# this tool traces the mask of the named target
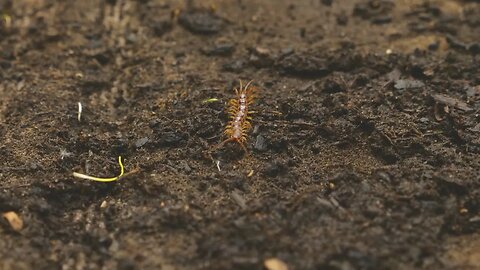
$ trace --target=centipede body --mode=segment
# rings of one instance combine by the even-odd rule
[[[252,81],[248,82],[244,87],[240,79],[240,89],[235,88],[236,97],[230,100],[228,104],[228,113],[230,120],[227,124],[225,128],[224,134],[226,135],[227,139],[222,142],[219,146],[231,141],[239,144],[246,153],[247,151],[245,146],[249,129],[252,127],[250,121],[251,120],[249,108],[254,101],[254,95],[255,87],[251,86]]]

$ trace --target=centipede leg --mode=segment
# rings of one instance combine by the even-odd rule
[[[229,105],[233,107],[237,106],[238,104],[237,100],[233,99],[232,98],[229,102]]]
[[[243,123],[242,127],[246,130],[248,130],[252,128],[252,126],[250,122],[247,121]]]
[[[243,149],[244,153],[248,155],[248,150],[245,146],[244,143],[239,141],[238,143],[241,147]]]
[[[229,138],[225,140],[220,143],[211,150],[216,150],[222,147],[228,142],[234,141],[236,139],[232,138]]]
[[[251,81],[249,81],[246,85],[244,89],[247,90],[248,90],[250,85],[253,81],[252,79]]]

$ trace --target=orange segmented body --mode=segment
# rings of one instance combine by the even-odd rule
[[[247,151],[245,145],[247,138],[248,130],[252,127],[250,122],[251,118],[249,115],[249,106],[253,103],[254,99],[254,95],[255,87],[251,86],[252,81],[248,82],[244,88],[240,79],[240,89],[235,88],[236,98],[230,100],[228,104],[228,112],[230,120],[227,125],[225,129],[224,133],[228,138],[219,145],[220,146],[231,141],[238,143],[242,148],[246,153]]]

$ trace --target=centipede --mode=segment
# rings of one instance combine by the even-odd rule
[[[251,114],[250,107],[254,101],[256,89],[252,84],[253,80],[249,81],[244,87],[241,80],[239,80],[240,86],[239,88],[234,88],[236,97],[229,100],[227,112],[230,119],[225,127],[224,134],[227,138],[217,146],[220,147],[229,142],[234,142],[240,145],[244,152],[248,152],[245,145],[248,137],[248,132],[252,127],[250,122],[252,119],[250,115]]]

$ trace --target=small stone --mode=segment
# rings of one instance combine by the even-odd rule
[[[290,55],[294,53],[294,49],[291,47],[287,47],[281,50],[281,55],[279,56],[284,57]]]
[[[182,169],[186,174],[190,174],[190,173],[192,170],[188,163],[184,160],[182,160],[178,165],[178,167]]]
[[[13,230],[18,232],[19,231],[23,229],[23,221],[15,212],[11,211],[4,213],[1,215],[6,219]]]
[[[222,68],[225,71],[232,72],[236,72],[240,71],[244,68],[245,64],[244,61],[240,60],[235,60],[235,61],[224,64]]]
[[[138,139],[135,143],[135,147],[138,148],[142,147],[143,146],[149,141],[148,137],[144,137],[140,139]]]
[[[234,51],[235,47],[235,45],[231,43],[223,43],[215,45],[211,48],[202,49],[202,51],[205,55],[212,56],[227,56],[231,55]]]
[[[330,72],[329,65],[328,61],[322,57],[316,56],[312,54],[298,53],[294,53],[283,58],[277,63],[278,67],[282,71],[287,74],[292,75],[303,77],[311,77],[322,76],[326,75]]]
[[[348,24],[348,15],[343,11],[337,15],[336,18],[337,24],[340,25],[344,26]]]
[[[327,93],[334,93],[346,91],[346,89],[345,85],[336,78],[330,78],[326,79],[323,85],[323,91]]]
[[[267,144],[266,140],[261,134],[257,135],[255,143],[255,149],[261,152],[266,151],[267,149]]]
[[[472,98],[479,99],[480,97],[480,85],[478,85],[473,87],[471,86],[467,87],[466,90],[467,97]]]
[[[159,145],[166,146],[170,146],[174,147],[178,146],[184,142],[186,138],[184,133],[173,131],[169,131],[167,132],[163,132],[159,133],[156,137],[156,140]]]
[[[426,85],[422,82],[417,80],[401,79],[396,81],[394,87],[399,90],[415,89],[420,88],[425,86]]]
[[[434,42],[428,45],[428,49],[432,51],[434,51],[438,50],[438,49],[440,45],[441,44],[437,41]]]
[[[179,17],[179,23],[185,28],[191,32],[197,34],[214,34],[219,32],[223,28],[224,24],[223,20],[212,12],[205,10],[195,10],[187,12],[182,12]]]
[[[378,16],[374,18],[372,18],[371,22],[375,24],[386,24],[391,22],[392,21],[392,17],[389,15],[385,15],[383,16]]]
[[[331,6],[333,2],[333,0],[321,0],[321,3],[326,6]]]
[[[102,208],[102,209],[107,207],[107,200],[106,202],[105,200],[101,203],[100,208]]]
[[[264,267],[268,270],[287,270],[289,269],[286,263],[277,258],[271,258],[264,261]]]
[[[160,20],[162,21],[157,21],[152,24],[152,29],[155,35],[160,37],[161,36],[170,31],[173,27],[173,25],[171,21],[167,20]]]
[[[277,161],[275,161],[270,163],[266,166],[266,167],[263,172],[266,176],[275,177],[286,172],[287,171],[287,167],[283,164]]]

